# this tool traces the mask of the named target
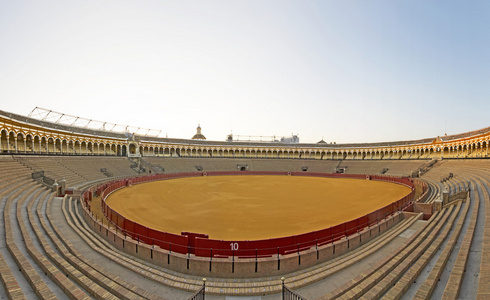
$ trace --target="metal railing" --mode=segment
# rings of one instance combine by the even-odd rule
[[[282,286],[282,300],[307,300],[307,299],[292,291],[285,285],[285,278],[283,277],[281,278]]]
[[[198,291],[192,296],[187,300],[205,300],[206,277],[201,280],[203,281],[203,285],[201,289]]]

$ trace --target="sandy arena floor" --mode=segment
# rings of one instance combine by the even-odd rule
[[[326,228],[362,216],[401,198],[410,193],[410,188],[401,185],[378,181],[291,176],[221,176],[195,177],[167,180],[136,185],[115,192],[107,200],[108,205],[127,218],[149,227],[179,235],[183,231],[208,234],[211,239],[236,240],[252,240],[294,235]]]

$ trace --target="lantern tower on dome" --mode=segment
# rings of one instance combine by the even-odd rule
[[[201,132],[201,128],[199,123],[198,125],[196,134],[191,138],[194,140],[206,140],[206,138]]]

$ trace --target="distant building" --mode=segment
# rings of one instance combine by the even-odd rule
[[[196,134],[191,138],[194,140],[206,140],[206,138],[201,132],[201,128],[199,123],[198,125]]]
[[[289,137],[281,137],[278,140],[276,136],[264,136],[238,135],[234,136],[233,134],[228,134],[227,137],[226,141],[229,142],[237,142],[241,141],[254,142],[275,143],[290,144],[298,144],[299,142],[299,136],[297,135],[293,135]]]
[[[280,142],[280,143],[293,144],[297,144],[299,143],[299,139],[298,135],[293,135],[289,137],[281,137]]]

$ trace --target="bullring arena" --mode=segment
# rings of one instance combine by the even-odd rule
[[[80,127],[0,111],[0,210],[0,268],[0,296],[11,299],[142,299],[203,299],[239,299],[371,299],[375,298],[402,299],[485,299],[490,298],[490,207],[490,161],[488,157],[489,128],[453,135],[398,142],[355,144],[293,144],[173,139]]]
[[[297,176],[208,176],[159,181],[133,186],[118,191],[107,200],[108,205],[127,218],[147,227],[176,234],[183,232],[198,232],[207,234],[214,239],[237,240],[253,240],[294,235],[317,230],[343,223],[369,213],[395,201],[410,193],[410,189],[404,186],[378,181],[374,181]]]

